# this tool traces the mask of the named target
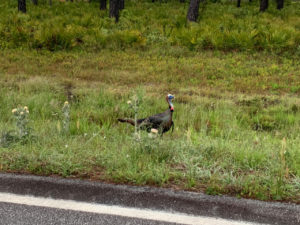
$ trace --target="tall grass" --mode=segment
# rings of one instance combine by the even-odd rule
[[[134,113],[129,107],[127,102],[134,92],[110,90],[104,85],[91,88],[87,86],[73,84],[72,92],[73,98],[70,102],[70,122],[68,135],[60,135],[58,124],[65,120],[61,108],[67,97],[65,89],[59,82],[47,80],[43,78],[31,78],[18,81],[8,86],[1,82],[1,114],[0,127],[2,131],[13,128],[11,109],[17,105],[26,104],[30,110],[31,124],[35,138],[25,143],[15,142],[8,147],[0,146],[0,169],[6,171],[28,172],[43,175],[56,174],[67,177],[78,177],[141,185],[177,186],[184,189],[203,190],[210,194],[224,193],[253,198],[263,199],[284,200],[299,202],[300,153],[299,148],[300,143],[299,132],[300,113],[298,109],[300,105],[294,98],[283,99],[279,97],[245,97],[217,99],[193,96],[184,102],[179,98],[175,105],[175,133],[168,133],[162,138],[150,139],[146,133],[141,132],[141,139],[137,142],[133,136],[134,128],[123,124],[118,124],[116,119],[123,116],[134,117]],[[139,106],[140,117],[164,110],[167,105],[162,96],[148,93]],[[14,86],[18,88],[18,92],[14,91]]]
[[[182,4],[177,1],[171,1],[167,3],[152,3],[145,1],[129,1],[121,14],[120,22],[116,24],[113,19],[108,19],[106,11],[100,11],[97,2],[88,3],[83,1],[74,3],[55,1],[52,7],[42,2],[37,6],[29,4],[28,14],[21,14],[17,12],[16,2],[5,0],[0,3],[2,10],[0,18],[0,49],[18,48],[45,49],[52,51],[68,49],[93,50],[109,49],[120,50],[131,48],[146,49],[160,48],[173,49],[177,46],[187,48],[193,51],[208,49],[250,51],[258,51],[262,50],[279,53],[286,52],[300,54],[300,40],[299,19],[300,3],[288,3],[283,10],[275,10],[273,5],[266,13],[258,13],[258,2],[244,3],[241,8],[236,8],[232,2],[226,2],[208,3],[201,11],[198,23],[186,23],[187,4]]]
[[[152,185],[202,191],[211,194],[223,193],[257,199],[300,202],[300,158],[299,145],[300,102],[297,96],[300,92],[299,73],[299,3],[288,4],[282,11],[275,10],[273,6],[264,14],[258,13],[258,2],[244,3],[239,10],[231,3],[220,1],[216,3],[209,2],[201,12],[198,23],[187,23],[185,16],[188,5],[173,1],[167,3],[139,1],[129,1],[117,24],[107,16],[107,12],[98,10],[98,3],[53,1],[52,8],[41,1],[38,6],[28,5],[28,14],[18,14],[15,1],[0,1],[1,12],[0,22],[0,171],[23,172],[45,175],[55,174],[66,177],[76,177],[139,185]],[[135,110],[130,109],[127,103],[138,90],[143,93],[138,110],[139,118],[166,110],[165,94],[174,93],[176,97],[174,118],[175,130],[166,134],[161,138],[150,138],[143,131],[137,142],[134,136],[134,127],[116,123],[118,117],[135,117]],[[27,106],[30,113],[30,135],[25,142],[13,137],[16,132],[16,122],[11,109]],[[62,107],[68,100],[68,108]]]

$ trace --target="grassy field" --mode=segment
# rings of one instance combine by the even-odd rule
[[[173,43],[174,33],[152,42],[147,35],[163,25],[163,19],[157,15],[159,10],[168,4],[155,3],[150,14],[154,18],[146,30],[142,31],[142,4],[132,1],[124,13],[136,19],[127,21],[123,18],[117,26],[109,19],[105,19],[105,13],[99,13],[99,23],[112,27],[111,34],[117,36],[116,31],[126,24],[129,34],[135,25],[144,41],[121,45],[122,41],[108,41],[100,48],[91,44],[94,33],[88,34],[77,45],[56,45],[50,48],[42,43],[37,49],[32,44],[33,39],[19,39],[15,42],[7,36],[1,36],[0,71],[0,171],[30,173],[42,175],[55,175],[138,185],[149,185],[205,192],[209,194],[223,194],[265,200],[288,201],[300,203],[300,71],[300,58],[296,41],[299,30],[296,22],[291,20],[296,13],[291,6],[279,13],[270,9],[258,23],[276,18],[286,26],[270,24],[278,33],[280,29],[292,29],[289,39],[282,42],[280,46],[270,42],[260,50],[253,47],[241,48],[238,44],[234,48],[224,49],[213,46],[209,49],[197,45],[190,47],[183,42]],[[140,139],[136,140],[133,127],[116,122],[118,117],[133,117],[134,113],[127,103],[136,94],[140,100],[138,116],[142,117],[164,111],[167,105],[164,99],[167,93],[175,94],[174,133],[169,132],[161,138],[152,138],[142,131]],[[27,21],[24,29],[30,29],[31,24],[49,24],[48,15],[53,15],[53,22],[61,17],[60,11],[46,7],[43,12],[46,18],[33,16],[40,13],[30,5],[28,15],[20,15],[14,12],[15,3],[5,2],[5,7],[13,13],[5,18],[12,21],[16,18]],[[201,24],[210,19],[205,14],[198,25],[181,25],[178,30],[204,29]],[[252,10],[244,17],[254,22],[260,16],[255,14],[256,6],[246,4],[245,8]],[[236,10],[232,5],[217,3],[226,16]],[[28,106],[29,114],[17,116],[11,110]],[[73,6],[64,8],[65,12],[80,17],[79,11]],[[169,10],[185,12],[187,5],[178,10],[180,3],[175,3]],[[85,11],[93,6],[85,3],[76,3],[83,7]],[[65,100],[69,102],[69,110],[63,109]],[[54,6],[64,7],[63,3],[54,2]],[[207,9],[213,10],[214,4],[208,4]],[[138,4],[137,10],[133,10],[134,4]],[[234,26],[242,22],[238,19]],[[75,40],[71,34],[71,44]],[[162,35],[156,32],[155,38]],[[17,21],[11,28],[17,27]]]
[[[108,18],[108,11],[99,11],[99,2],[94,2],[89,4],[85,2],[67,3],[54,0],[52,8],[42,0],[38,6],[28,4],[28,14],[18,14],[17,9],[17,1],[2,0],[0,6],[2,10],[0,18],[0,49],[11,48],[47,49],[51,51],[76,49],[80,50],[99,51],[104,49],[117,50],[131,49],[152,51],[158,54],[182,54],[182,48],[197,51],[201,50],[214,49],[228,51],[236,50],[241,51],[255,51],[262,50],[289,55],[294,54],[300,55],[300,12],[300,3],[287,1],[283,10],[276,10],[274,3],[270,2],[268,13],[259,13],[259,1],[243,2],[241,8],[237,8],[234,1],[226,1],[215,3],[201,4],[200,10],[199,23],[187,23],[186,18],[188,3],[183,4],[176,0],[171,0],[167,3],[131,0],[126,2],[126,8],[121,13],[120,22],[116,24],[113,19]]]

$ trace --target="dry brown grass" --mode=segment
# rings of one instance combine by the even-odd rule
[[[214,55],[212,52],[200,53],[194,56],[179,58],[168,57],[162,58],[155,57],[150,55],[133,52],[127,52],[113,53],[104,51],[100,54],[86,53],[77,54],[60,52],[52,54],[48,52],[37,53],[23,52],[2,52],[0,55],[0,72],[2,75],[2,79],[9,78],[9,80],[18,79],[27,79],[28,77],[41,76],[61,82],[69,82],[79,85],[86,83],[93,85],[101,84],[113,87],[114,89],[129,90],[135,87],[142,86],[148,91],[159,94],[167,92],[171,92],[177,94],[182,93],[180,101],[185,102],[192,95],[200,95],[218,98],[219,93],[230,92],[258,94],[290,93],[294,94],[300,92],[300,64],[297,58],[293,59],[284,59],[278,56],[268,56],[263,54],[247,55],[243,53]]]

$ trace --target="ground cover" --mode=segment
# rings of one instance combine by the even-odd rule
[[[0,150],[0,167],[2,171],[25,172],[43,175],[58,175],[66,177],[75,177],[141,185],[152,185],[202,191],[211,194],[225,193],[239,196],[269,200],[281,200],[299,202],[300,167],[299,140],[300,101],[296,89],[292,89],[285,79],[293,77],[291,84],[297,85],[299,66],[298,61],[274,56],[267,57],[263,55],[250,55],[242,53],[229,54],[206,52],[179,59],[175,57],[159,58],[143,53],[125,52],[113,54],[109,51],[101,54],[65,52],[52,53],[46,52],[42,54],[29,51],[10,51],[1,53],[0,60],[1,67],[0,128],[2,135],[2,146]],[[162,138],[151,139],[142,131],[140,140],[136,141],[133,134],[133,127],[117,123],[117,117],[131,117],[135,115],[126,102],[136,94],[142,99],[138,115],[142,117],[162,111],[167,107],[163,96],[169,92],[175,94],[175,131],[168,133]],[[19,106],[27,106],[29,110],[29,124],[32,135],[22,140],[6,139],[5,146],[3,140],[8,131],[18,131],[16,120],[11,111]],[[233,63],[244,58],[260,67],[260,71],[270,72],[268,65],[280,63],[276,71],[268,75],[262,74],[254,76],[239,75],[237,71],[247,71],[244,64]],[[63,105],[66,100],[70,102],[70,121],[68,131],[64,129]],[[275,88],[267,79],[272,79],[281,85]],[[208,81],[209,74],[215,74],[215,78]],[[250,64],[248,71],[254,68]],[[217,61],[219,68],[214,66]]]
[[[28,15],[16,13],[16,1],[1,1],[0,34],[0,171],[30,173],[42,175],[55,175],[137,185],[150,185],[200,191],[210,194],[228,194],[241,197],[269,200],[300,202],[300,138],[299,134],[300,106],[299,3],[288,2],[283,10],[277,11],[272,4],[265,14],[258,13],[258,2],[243,3],[242,8],[237,10],[232,2],[210,2],[202,7],[198,23],[186,23],[185,16],[188,5],[173,1],[166,3],[154,3],[138,1],[129,1],[122,13],[118,24],[107,17],[107,12],[98,10],[98,3],[53,1],[52,8],[42,2],[38,6],[28,5]],[[155,139],[142,131],[138,140],[134,134],[134,128],[117,122],[118,117],[134,117],[134,112],[127,103],[136,95],[140,100],[138,115],[142,117],[164,111],[167,105],[164,99],[167,93],[175,94],[174,132]]]
[[[263,50],[283,54],[300,54],[300,26],[300,3],[287,1],[284,8],[278,11],[272,1],[267,13],[259,13],[259,1],[245,2],[238,9],[233,1],[218,1],[201,4],[198,23],[187,23],[186,16],[188,4],[173,0],[166,3],[158,2],[154,3],[146,1],[127,1],[125,9],[121,13],[119,23],[115,23],[113,19],[108,18],[108,11],[99,11],[99,4],[96,0],[91,3],[80,1],[75,3],[69,2],[53,1],[53,6],[49,6],[45,1],[41,1],[38,6],[28,3],[27,14],[21,14],[17,12],[17,1],[3,0],[0,4],[1,9],[0,22],[0,49],[22,48],[37,49],[46,49],[51,51],[77,49],[81,50],[98,51],[103,49],[118,50],[131,48],[139,50],[144,49],[156,51],[160,54],[167,52],[181,56],[183,47],[195,51],[210,49],[214,49],[226,51],[259,51]]]

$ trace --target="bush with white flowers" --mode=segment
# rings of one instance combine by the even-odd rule
[[[23,106],[25,107],[19,107],[12,110],[12,114],[14,115],[16,122],[17,131],[19,138],[21,138],[28,137],[30,134],[30,129],[28,125],[29,119],[29,111],[27,106]]]

